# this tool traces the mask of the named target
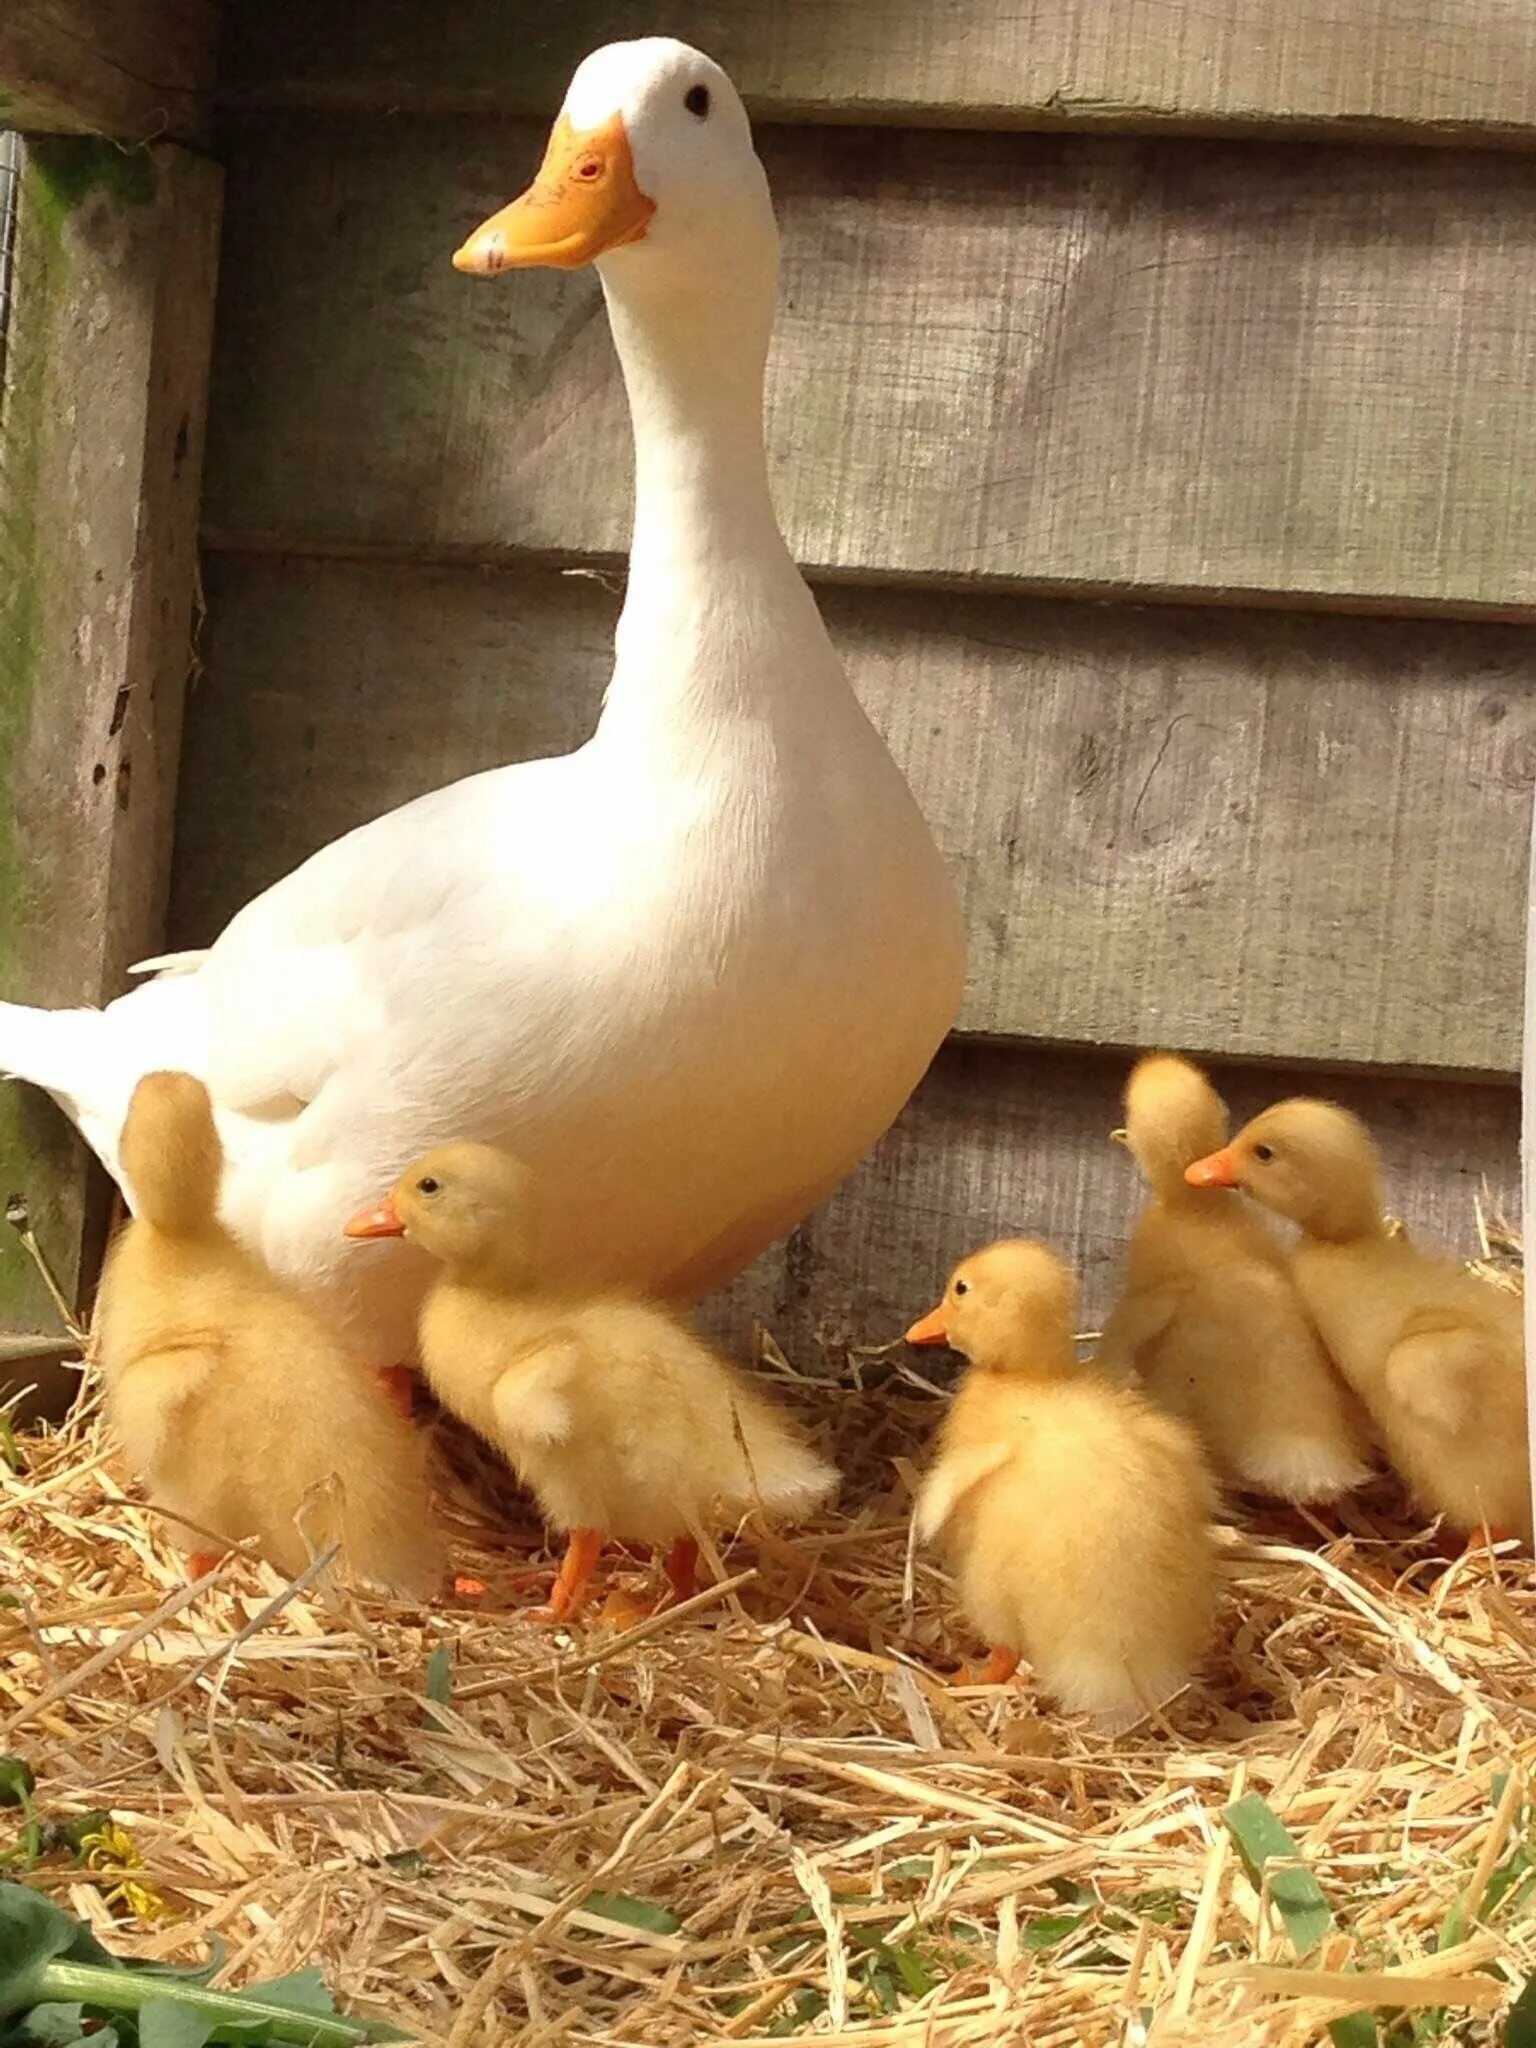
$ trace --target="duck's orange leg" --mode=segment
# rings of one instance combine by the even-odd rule
[[[578,1612],[585,1598],[603,1546],[603,1532],[593,1529],[575,1529],[570,1532],[565,1557],[553,1587],[547,1608],[542,1611],[545,1618],[557,1622],[569,1619]]]
[[[191,1554],[188,1558],[187,1566],[189,1579],[195,1581],[211,1576],[218,1568],[225,1553],[219,1552],[199,1552]]]
[[[955,1683],[961,1685],[1002,1685],[1012,1679],[1020,1661],[1019,1653],[1004,1646],[994,1646],[985,1665],[978,1668],[964,1667],[956,1674]]]
[[[377,1378],[386,1402],[403,1420],[412,1420],[414,1410],[414,1372],[409,1366],[398,1365],[378,1369]]]
[[[667,1554],[664,1569],[671,1588],[673,1603],[680,1603],[690,1599],[697,1589],[697,1569],[699,1550],[698,1542],[693,1537],[680,1537],[672,1545]]]

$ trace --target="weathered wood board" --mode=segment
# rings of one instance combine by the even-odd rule
[[[1223,0],[860,0],[653,0],[639,20],[629,0],[579,0],[556,11],[507,6],[504,0],[466,0],[437,11],[412,0],[229,0],[221,90],[237,104],[538,113],[557,106],[570,70],[590,48],[635,33],[672,33],[705,49],[728,68],[759,118],[1002,127],[1071,124],[1376,131],[1386,129],[1526,140],[1536,131],[1536,20],[1525,0],[1328,0]]]
[[[985,1046],[952,1046],[944,1052],[894,1130],[825,1208],[707,1309],[714,1329],[739,1342],[755,1317],[770,1327],[802,1366],[815,1365],[819,1342],[877,1344],[893,1340],[932,1300],[950,1265],[968,1250],[1000,1233],[1043,1236],[1078,1264],[1084,1281],[1083,1328],[1095,1327],[1113,1298],[1126,1237],[1142,1200],[1135,1164],[1107,1135],[1120,1120],[1119,1094],[1129,1065],[1124,1060]],[[1468,1257],[1477,1255],[1476,1210],[1486,1180],[1492,1213],[1519,1217],[1519,1099],[1517,1089],[1377,1080],[1322,1080],[1290,1068],[1270,1071],[1212,1069],[1238,1120],[1299,1087],[1340,1100],[1366,1118],[1383,1149],[1389,1205],[1424,1244]]]
[[[1096,606],[833,587],[819,596],[862,699],[896,751],[963,884],[971,931],[972,981],[963,1023],[971,1032],[1114,1045],[1170,1044],[1229,1055],[1513,1074],[1519,1066],[1525,853],[1536,751],[1536,635],[1515,627]],[[206,672],[191,707],[179,826],[173,942],[203,944],[249,896],[341,832],[425,790],[502,761],[569,749],[590,730],[609,671],[618,585],[544,569],[501,572],[226,555],[209,563]]]
[[[0,17],[0,126],[38,133],[86,133],[106,135],[133,145],[161,139],[192,140],[206,134],[218,30],[218,0],[7,0]]]
[[[1065,591],[1536,614],[1536,157],[821,129],[770,134],[766,152],[785,227],[788,262],[771,381],[770,431],[781,507],[798,556],[826,573]],[[269,118],[235,146],[206,518],[213,545],[372,549],[496,561],[518,551],[609,557],[627,543],[629,429],[594,278],[532,272],[485,284],[453,273],[448,257],[468,227],[521,185],[541,146],[535,128],[471,120],[393,122]]]
[[[110,142],[77,138],[30,143],[24,152],[0,450],[0,996],[56,1007],[118,993],[131,960],[159,944],[164,918],[184,687],[191,663],[197,512],[222,180],[217,165],[169,144],[126,154]],[[85,1181],[78,1152],[36,1097],[0,1086],[0,1194],[24,1190],[67,1286],[75,1287],[85,1259]],[[0,1326],[54,1328],[9,1231],[0,1231]]]

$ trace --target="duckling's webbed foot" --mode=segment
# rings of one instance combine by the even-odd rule
[[[1020,1661],[1019,1653],[1004,1646],[994,1646],[985,1664],[978,1667],[962,1666],[955,1675],[954,1684],[962,1686],[983,1685],[994,1686],[1006,1684],[1013,1678]]]
[[[671,1546],[667,1554],[664,1567],[674,1604],[679,1604],[691,1598],[697,1589],[697,1569],[699,1550],[698,1542],[693,1537],[680,1537]]]
[[[557,1623],[573,1619],[584,1603],[603,1548],[603,1532],[593,1529],[577,1529],[570,1532],[566,1552],[546,1608],[534,1610],[534,1617]]]

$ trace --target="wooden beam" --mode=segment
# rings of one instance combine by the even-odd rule
[[[766,1325],[802,1365],[815,1363],[819,1347],[869,1346],[892,1340],[932,1298],[954,1261],[991,1237],[1018,1234],[1043,1237],[1077,1265],[1084,1283],[1083,1327],[1095,1327],[1112,1303],[1129,1230],[1144,1198],[1133,1162],[1107,1135],[1121,1121],[1120,1096],[1129,1061],[1020,1048],[952,1045],[944,1050],[894,1129],[826,1206],[705,1310],[716,1334],[743,1342],[754,1320]],[[1273,1073],[1241,1067],[1211,1069],[1236,1119],[1243,1120],[1286,1092],[1320,1089],[1366,1118],[1382,1147],[1389,1209],[1406,1220],[1418,1243],[1464,1257],[1478,1255],[1477,1205],[1513,1221],[1519,1197],[1519,1098],[1516,1089],[1323,1077],[1292,1069]]]
[[[710,51],[733,75],[759,120],[1025,127],[1066,125],[1381,134],[1432,141],[1451,136],[1528,142],[1536,137],[1536,20],[1525,0],[1356,0],[1342,13],[1337,0],[1222,0],[888,0],[652,0],[642,32],[675,34]],[[557,10],[506,6],[503,0],[465,0],[435,11],[416,0],[230,0],[220,88],[233,103],[375,111],[553,113],[573,66],[596,45],[640,32],[630,0],[577,0]]]
[[[50,1005],[97,1001],[119,991],[129,962],[157,944],[163,923],[184,690],[193,655],[196,530],[222,177],[215,164],[167,144],[127,155],[103,140],[35,140],[24,148],[0,439],[0,995]],[[0,1193],[22,1189],[67,1289],[84,1280],[91,1232],[80,1154],[52,1113],[24,1090],[0,1088]],[[0,1238],[0,1328],[53,1330],[48,1308],[7,1231]]]
[[[218,28],[218,0],[8,0],[0,18],[0,126],[29,132],[101,134],[132,145],[163,138],[194,141],[206,133]]]
[[[833,587],[818,595],[864,705],[887,736],[954,865],[967,905],[973,972],[962,1024],[971,1033],[1116,1046],[1169,1042],[1208,1054],[1511,1075],[1518,1069],[1522,911],[1531,761],[1536,758],[1536,637],[1523,628],[1044,604],[1018,599]],[[572,748],[590,731],[610,669],[618,588],[544,569],[497,573],[223,556],[209,562],[207,668],[191,713],[180,814],[172,943],[202,945],[249,896],[356,823],[457,777],[503,762]]]
[[[990,584],[1045,593],[1536,614],[1536,156],[786,129],[765,152],[786,236],[786,271],[770,379],[770,433],[778,499],[798,555],[818,572],[869,579]],[[272,117],[234,146],[207,518],[213,545],[390,552],[499,563],[521,551],[611,561],[627,546],[629,428],[597,285],[587,274],[465,280],[448,263],[457,241],[532,172],[541,142],[536,130],[475,121],[321,122]]]

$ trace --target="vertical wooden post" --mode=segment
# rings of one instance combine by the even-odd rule
[[[30,138],[23,143],[0,431],[0,994],[52,1006],[98,1002],[120,990],[131,959],[157,947],[164,911],[184,692],[192,662],[198,502],[221,197],[220,168],[173,144],[130,150],[98,137]],[[23,1191],[66,1287],[77,1288],[90,1255],[88,1183],[80,1150],[45,1104],[5,1087],[0,1090],[0,1194]],[[8,1231],[0,1230],[0,1331],[53,1330],[53,1320]]]

